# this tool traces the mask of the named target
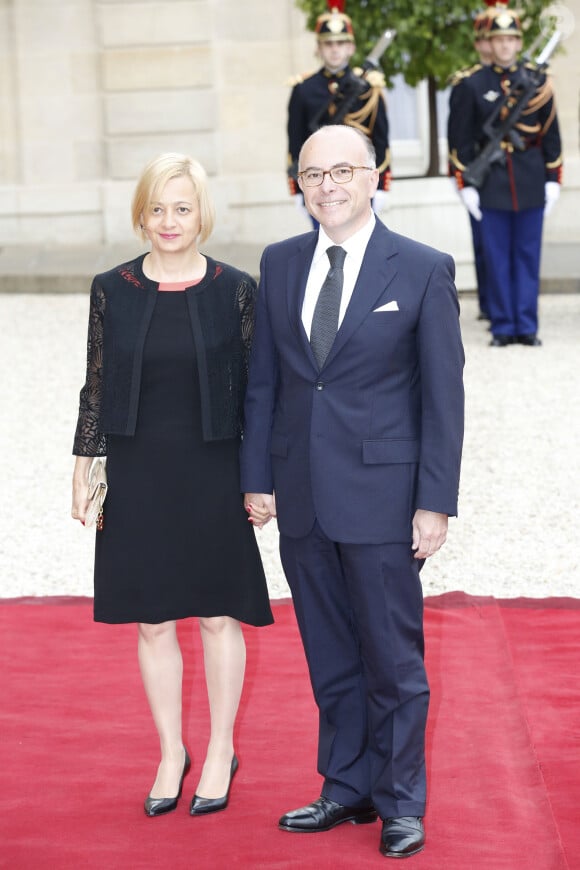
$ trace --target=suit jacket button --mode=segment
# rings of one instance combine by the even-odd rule
[[[323,390],[325,385],[321,382],[316,382],[315,387],[316,390],[319,391]]]

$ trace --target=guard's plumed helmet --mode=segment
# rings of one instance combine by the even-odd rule
[[[509,0],[485,0],[489,8],[488,17],[487,34],[489,38],[502,35],[522,36],[522,29],[519,16],[515,12],[511,12],[508,8]]]
[[[488,34],[490,19],[489,11],[484,11],[477,14],[474,20],[474,36],[475,40],[488,39]]]
[[[355,42],[354,35],[351,19],[338,7],[339,3],[333,3],[330,11],[320,15],[317,19],[315,27],[315,33],[317,38],[320,42],[339,41],[344,41]]]

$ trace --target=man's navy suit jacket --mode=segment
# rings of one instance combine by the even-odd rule
[[[262,257],[241,456],[242,492],[275,493],[280,533],[294,538],[308,534],[316,519],[327,536],[336,542],[366,544],[411,542],[413,514],[417,508],[456,515],[463,432],[463,352],[459,324],[459,310],[452,257],[390,231],[377,219],[350,302],[326,362],[319,371],[300,317],[306,284],[318,236],[315,231],[268,246]]]

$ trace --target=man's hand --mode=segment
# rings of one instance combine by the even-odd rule
[[[478,221],[482,220],[482,215],[480,207],[480,198],[478,190],[474,187],[469,186],[462,189],[459,192],[460,197],[468,212]]]
[[[275,496],[272,494],[266,494],[246,493],[244,499],[244,505],[247,512],[249,521],[256,527],[260,529],[269,522],[271,518],[276,517],[276,511]]]
[[[418,509],[413,518],[413,535],[412,548],[415,552],[415,559],[425,559],[432,555],[439,550],[446,540],[448,524],[448,518],[447,514]]]

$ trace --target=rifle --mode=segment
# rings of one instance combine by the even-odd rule
[[[535,61],[531,61],[534,67],[521,67],[519,79],[498,104],[483,126],[483,131],[487,138],[486,143],[476,158],[468,165],[463,174],[464,183],[478,188],[482,187],[493,164],[499,162],[505,162],[505,150],[501,145],[505,140],[509,141],[515,150],[524,151],[526,146],[525,142],[518,132],[514,129],[516,124],[538,87],[549,60],[562,36],[561,32],[555,31]],[[524,54],[524,59],[529,60],[528,56]]]
[[[332,97],[329,103],[325,104],[309,123],[309,129],[312,134],[326,124],[341,124],[346,116],[354,109],[360,96],[368,89],[367,77],[370,72],[379,68],[379,61],[386,49],[392,42],[396,35],[396,29],[386,29],[362,64],[362,75],[351,73],[346,88],[342,91],[337,91]],[[296,160],[288,167],[288,177],[297,179],[298,161]]]

